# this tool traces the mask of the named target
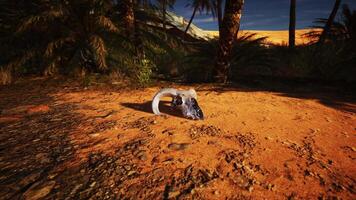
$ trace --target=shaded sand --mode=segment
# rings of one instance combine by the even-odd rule
[[[355,101],[348,96],[339,98],[330,92],[324,93],[295,87],[281,91],[269,92],[261,88],[253,88],[240,86],[232,88],[207,85],[196,86],[201,107],[206,117],[204,121],[193,121],[182,118],[181,114],[167,106],[169,99],[160,106],[164,116],[155,116],[151,113],[150,100],[159,87],[153,87],[145,89],[120,89],[113,86],[102,88],[90,87],[86,89],[75,83],[51,83],[38,80],[14,86],[0,88],[0,103],[3,117],[18,116],[9,121],[0,121],[0,196],[5,199],[35,199],[39,197],[46,199],[105,199],[202,199],[330,199],[338,197],[344,199],[355,199],[356,162],[356,140],[355,130],[356,126]],[[17,115],[16,108],[26,108],[27,104],[44,111],[29,115]],[[186,89],[192,86],[175,86]]]
[[[253,33],[257,33],[256,37],[269,37],[265,40],[270,43],[282,45],[287,45],[289,40],[289,35],[288,30],[280,30],[276,31],[266,30],[243,30],[238,34]],[[296,45],[307,44],[310,40],[302,35],[309,32],[312,29],[298,29],[300,30],[296,30]],[[214,36],[218,36],[219,35],[218,31],[205,31]]]

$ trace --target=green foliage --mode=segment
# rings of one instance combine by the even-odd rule
[[[137,69],[136,78],[140,86],[145,86],[150,83],[152,74],[152,70],[155,66],[150,60],[146,59],[141,59],[140,62],[139,69]]]
[[[231,70],[229,76],[231,80],[236,80],[237,76],[244,75],[251,75],[255,74],[264,75],[269,75],[270,69],[274,59],[269,50],[265,44],[266,37],[257,37],[256,34],[245,34],[240,36],[235,43],[232,51],[231,66]]]
[[[305,36],[309,37],[314,43],[309,47],[314,50],[310,54],[314,57],[309,59],[309,63],[313,68],[311,75],[326,79],[332,79],[355,80],[355,77],[351,74],[355,74],[356,70],[356,11],[351,11],[347,5],[343,5],[341,17],[339,21],[335,21],[332,25],[329,32],[326,33],[326,39],[324,44],[318,43],[318,39],[320,36],[321,31],[312,31]],[[323,28],[327,20],[325,19],[318,19],[314,28]]]
[[[29,1],[21,0],[17,1],[5,0],[0,2],[0,83],[5,84],[11,82],[12,75],[32,74],[51,75],[59,73],[68,74],[79,70],[86,71],[82,75],[83,85],[88,86],[98,80],[100,76],[109,78],[111,73],[120,74],[116,77],[129,77],[136,85],[145,86],[150,84],[152,77],[159,75],[171,80],[182,79],[189,82],[204,82],[211,81],[218,45],[218,40],[204,41],[184,38],[175,31],[175,27],[166,20],[167,27],[173,27],[172,30],[163,30],[162,9],[158,1],[155,5],[146,1],[135,1],[134,14],[134,33],[128,36],[128,31],[124,25],[120,6],[116,3],[124,1],[96,0],[57,1],[37,0]],[[233,47],[230,63],[229,80],[233,81],[244,75],[259,75],[291,77],[311,77],[315,78],[355,80],[354,75],[356,71],[356,11],[352,11],[344,5],[341,20],[333,23],[324,45],[313,43],[303,46],[297,46],[293,52],[283,46],[269,46],[265,44],[265,38],[257,38],[255,34],[240,35]],[[214,4],[210,1],[190,1],[193,7],[199,5],[199,9],[216,12]],[[306,35],[317,41],[321,31],[315,31]],[[323,27],[324,19],[320,19],[317,27]],[[169,2],[174,3],[174,1],[161,1],[169,6]]]
[[[240,73],[252,73],[258,69],[265,71],[270,67],[271,59],[268,49],[264,44],[265,38],[256,38],[256,34],[247,34],[239,37],[235,43],[233,47],[230,65],[229,80],[235,80]],[[212,76],[212,72],[215,62],[216,53],[218,45],[218,40],[212,40],[208,42],[197,43],[192,46],[191,53],[188,54],[185,63],[185,68],[184,72],[186,76],[186,80],[190,82],[206,82],[211,80]]]
[[[0,40],[1,48],[0,69],[4,79],[9,80],[9,72],[14,71],[21,74],[26,73],[32,73],[50,75],[57,73],[68,73],[76,69],[80,69],[84,67],[87,72],[106,73],[113,70],[122,72],[140,84],[148,83],[154,70],[162,58],[174,52],[173,47],[179,45],[176,37],[166,36],[164,31],[151,24],[160,22],[159,13],[155,11],[154,6],[149,6],[142,2],[135,7],[135,39],[128,37],[120,19],[120,7],[112,1],[89,0],[67,1],[55,1],[35,0],[30,3],[26,1],[13,2],[9,0],[0,2],[0,13],[1,19]],[[162,41],[163,36],[168,39]],[[11,47],[12,51],[8,51]]]
[[[0,41],[7,46],[17,46],[11,53],[6,55],[6,59],[3,63],[3,67],[19,71],[21,67],[32,67],[36,65],[40,66],[39,71],[46,75],[50,75],[55,72],[61,70],[68,70],[71,66],[87,65],[98,70],[107,70],[106,57],[106,50],[104,38],[105,32],[118,32],[118,29],[107,15],[112,7],[108,1],[89,0],[71,1],[52,1],[36,0],[29,3],[22,1],[19,2],[20,8],[14,7],[10,1],[3,1],[7,3],[6,11],[3,17],[6,19],[16,19],[13,24],[7,25],[9,31],[2,33]],[[16,34],[11,34],[11,29]]]

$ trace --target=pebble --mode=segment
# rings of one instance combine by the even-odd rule
[[[37,184],[35,184],[24,193],[24,199],[29,200],[35,200],[40,199],[48,195],[51,191],[55,185],[57,183],[54,181],[49,181],[43,186],[39,188]]]
[[[129,165],[124,165],[124,169],[127,171],[131,170],[131,166]]]
[[[130,176],[137,173],[135,172],[137,171],[132,170],[130,171],[129,171],[127,175]]]
[[[180,194],[180,191],[173,191],[175,192],[170,192],[168,198],[168,199],[172,199],[176,197]]]
[[[93,181],[90,185],[90,187],[94,187],[96,184],[95,180],[94,183]]]
[[[141,155],[138,157],[141,161],[146,161],[147,159],[147,157],[145,153]]]
[[[189,145],[188,143],[172,143],[168,145],[168,147],[169,149],[179,151],[177,150],[182,150],[186,149]]]
[[[44,171],[40,170],[42,171],[38,171],[31,174],[22,179],[18,184],[22,186],[23,184],[23,186],[30,185],[28,184],[35,182],[39,177],[40,179],[41,173]]]
[[[36,159],[38,159],[41,164],[46,164],[51,162],[51,161],[48,154],[46,153],[40,153],[36,155]]]

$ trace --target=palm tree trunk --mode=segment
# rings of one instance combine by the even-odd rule
[[[239,29],[242,9],[245,0],[227,0],[225,6],[224,15],[219,33],[219,43],[217,52],[217,56],[213,73],[213,77],[216,82],[226,83],[230,64],[230,56],[233,45],[236,38],[235,36]]]
[[[130,38],[131,38],[134,36],[135,28],[135,23],[134,8],[134,4],[133,0],[123,0],[121,6],[123,22],[124,22],[124,26],[126,31],[126,36]]]
[[[332,25],[335,17],[339,8],[340,4],[341,4],[341,0],[336,0],[332,11],[330,14],[326,24],[325,25],[322,33],[320,37],[318,42],[319,44],[323,44],[326,38],[327,33],[329,32]]]
[[[218,21],[219,33],[220,31],[220,30],[222,22],[222,17],[223,19],[222,12],[222,2],[221,0],[217,0],[217,5],[215,6],[217,6],[216,10],[217,8]]]
[[[296,0],[291,0],[290,3],[290,14],[289,31],[289,47],[290,49],[294,49],[295,47],[295,37],[296,19]]]
[[[167,1],[168,0],[163,0],[162,7],[162,17],[163,23],[162,21],[163,27],[163,29],[166,30],[166,9],[167,5],[166,7]]]
[[[122,15],[126,31],[126,35],[129,39],[135,46],[137,60],[141,60],[143,57],[144,59],[143,43],[140,37],[140,34],[138,28],[138,24],[135,18],[134,9],[135,3],[134,5],[134,0],[123,0],[122,5]]]
[[[192,22],[194,17],[195,17],[196,12],[198,8],[198,6],[195,6],[191,17],[189,22],[185,30],[185,35],[186,35]]]

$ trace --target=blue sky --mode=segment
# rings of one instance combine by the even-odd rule
[[[245,4],[241,21],[241,29],[256,30],[283,30],[288,29],[289,19],[289,8],[290,0],[245,0]],[[313,21],[317,18],[327,18],[333,7],[335,0],[297,0],[296,14],[297,20],[297,29],[307,28],[313,25]],[[198,13],[193,21],[198,27],[208,30],[217,30],[217,21],[210,15],[206,15],[205,12],[201,14]],[[189,20],[191,16],[193,9],[185,6],[188,1],[184,0],[177,0],[173,11]],[[356,0],[342,0],[342,4],[348,4],[351,9],[356,9]],[[341,7],[339,11],[340,14]]]

